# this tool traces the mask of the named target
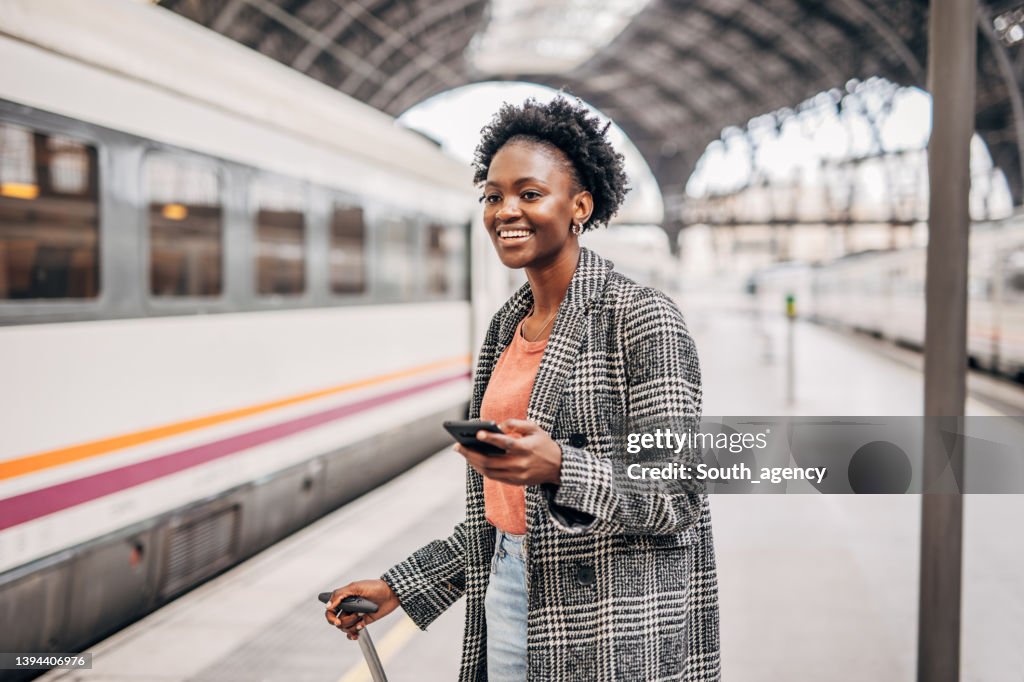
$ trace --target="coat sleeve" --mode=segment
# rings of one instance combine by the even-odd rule
[[[582,449],[562,443],[562,461],[559,486],[545,484],[542,488],[552,522],[564,532],[575,534],[677,534],[697,525],[703,513],[702,488],[694,481],[636,481],[627,476],[629,465],[643,459],[624,451],[611,458],[597,457]],[[625,359],[627,413],[623,433],[616,436],[625,451],[625,438],[628,433],[652,433],[657,429],[670,429],[676,433],[696,430],[700,419],[702,393],[699,365],[695,346],[679,310],[667,296],[654,289],[642,288],[629,304],[622,330]],[[695,467],[697,459],[692,449],[686,448],[677,453],[670,453],[671,461]]]
[[[381,577],[395,593],[402,607],[418,627],[425,630],[431,622],[462,596],[465,589],[466,521],[456,525],[453,534],[446,539],[432,541],[386,572]]]

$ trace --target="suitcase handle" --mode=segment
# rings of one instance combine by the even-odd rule
[[[368,630],[364,629],[359,633],[358,641],[365,660],[374,682],[388,682],[383,669],[382,664],[371,639]],[[376,613],[379,607],[375,602],[358,596],[349,596],[341,601],[335,611],[335,615],[339,616],[343,613]],[[328,603],[333,592],[323,592],[318,595],[319,602]]]
[[[357,596],[349,596],[341,601],[335,611],[335,615],[339,616],[343,613],[376,613],[380,607],[376,603],[363,597]],[[332,592],[323,592],[318,595],[318,599],[323,603],[329,602]]]

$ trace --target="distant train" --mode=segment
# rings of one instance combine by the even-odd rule
[[[418,135],[395,126],[390,118],[161,8],[142,3],[6,0],[0,2],[0,334],[0,652],[57,652],[78,650],[388,478],[449,442],[440,421],[464,414],[475,337],[507,292],[508,281],[483,234],[470,171]]]
[[[792,263],[781,264],[757,273],[751,280],[761,311],[782,311],[782,298],[789,294],[795,295],[799,316],[860,331],[916,349],[923,349],[925,324],[925,248],[911,248],[891,251],[874,251],[854,254],[820,266]],[[1004,221],[974,224],[971,229],[968,274],[968,322],[967,351],[971,365],[1024,381],[1024,214],[1019,213]]]

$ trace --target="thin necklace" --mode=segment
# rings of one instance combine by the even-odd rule
[[[527,338],[525,331],[525,320],[533,316],[535,311],[534,307],[531,306],[530,314],[525,318],[520,330],[523,338],[528,342],[532,343],[537,341],[554,318],[558,311],[557,307],[552,314],[545,322],[534,339]]]

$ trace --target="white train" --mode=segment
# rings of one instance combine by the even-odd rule
[[[0,652],[76,651],[361,493],[449,442],[439,423],[465,411],[475,336],[507,291],[507,280],[483,235],[470,170],[382,114],[158,7],[124,0],[0,0],[0,420]]]
[[[824,265],[785,264],[761,271],[753,279],[761,311],[776,313],[784,309],[782,301],[787,294],[795,295],[798,315],[863,332],[915,349],[924,348],[925,324],[925,272],[926,252],[923,247],[899,250],[868,252],[852,255]],[[993,223],[978,223],[972,226],[969,245],[967,351],[971,365],[1024,381],[1024,213],[1019,213],[1009,219]]]

